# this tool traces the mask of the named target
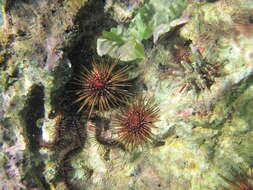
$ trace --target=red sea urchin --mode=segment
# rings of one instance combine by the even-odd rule
[[[115,127],[115,130],[118,135],[118,140],[131,150],[135,148],[139,147],[145,144],[152,139],[153,134],[152,133],[151,128],[154,128],[154,122],[158,121],[158,117],[159,109],[157,105],[152,100],[140,97],[133,101],[133,104],[129,104],[127,107],[123,108],[115,115],[113,119],[113,123]]]
[[[81,105],[78,111],[79,113],[86,105],[90,109],[89,116],[90,116],[94,108],[94,107],[98,107],[98,111],[105,111],[110,109],[111,107],[116,106],[127,101],[131,94],[126,88],[132,86],[128,82],[127,72],[129,69],[128,65],[124,67],[117,70],[116,66],[118,62],[114,62],[110,65],[109,61],[98,63],[92,63],[92,67],[89,71],[86,67],[83,67],[83,72],[82,70],[81,75],[77,81],[81,88],[77,90],[77,94],[78,98],[74,102],[81,102]]]

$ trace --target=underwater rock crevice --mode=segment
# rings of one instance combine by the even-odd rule
[[[39,141],[41,138],[42,132],[40,128],[38,127],[36,123],[39,119],[44,118],[44,111],[45,113],[44,106],[44,86],[40,84],[38,84],[32,86],[24,107],[22,111],[20,112],[21,118],[22,118],[24,123],[26,136],[28,141],[28,148],[32,151],[37,151],[39,148]]]
[[[73,76],[80,69],[80,65],[91,64],[89,63],[94,60],[92,59],[97,56],[96,49],[96,41],[98,36],[105,30],[109,30],[112,26],[117,25],[104,11],[105,2],[101,1],[91,1],[84,7],[80,9],[74,22],[79,27],[80,31],[79,39],[73,48],[69,53],[68,56],[74,69]]]
[[[77,113],[77,105],[73,103],[76,97],[74,92],[77,87],[74,81],[80,73],[81,66],[85,65],[89,65],[97,56],[96,51],[96,42],[97,36],[101,34],[105,30],[111,28],[116,23],[109,18],[108,20],[108,15],[104,12],[104,8],[105,2],[101,1],[90,1],[84,6],[79,9],[74,19],[74,25],[76,32],[76,38],[67,46],[62,48],[66,54],[66,58],[71,66],[68,70],[58,69],[56,68],[57,72],[55,72],[55,79],[54,83],[57,83],[57,80],[62,76],[71,75],[70,78],[66,84],[59,88],[57,91],[53,92],[52,97],[51,105],[58,111],[65,113],[74,112],[78,115]],[[59,77],[58,71],[63,72]],[[62,97],[60,103],[59,101],[59,97]]]
[[[44,177],[42,176],[44,165],[42,161],[40,153],[38,152],[40,147],[40,141],[42,137],[42,132],[41,128],[37,124],[38,120],[44,118],[45,109],[44,108],[44,86],[41,84],[34,84],[31,88],[24,106],[23,110],[20,111],[20,116],[23,121],[25,129],[24,130],[24,134],[27,144],[28,151],[32,152],[26,154],[27,160],[23,164],[24,169],[26,173],[24,177],[25,181],[29,183],[29,187],[38,186],[44,189],[48,189],[48,187]],[[37,164],[34,164],[36,160]]]
[[[72,91],[75,86],[72,82],[76,76],[80,69],[80,64],[90,64],[92,58],[96,56],[96,50],[95,46],[96,42],[96,36],[100,34],[104,30],[111,27],[111,21],[104,22],[106,17],[104,10],[104,2],[100,1],[89,1],[87,4],[79,9],[74,18],[74,28],[69,31],[65,31],[64,35],[68,35],[73,32],[76,37],[60,48],[60,51],[64,51],[64,56],[62,62],[58,66],[54,68],[53,75],[53,90],[51,90],[50,99],[50,109],[53,114],[49,114],[50,119],[56,119],[55,114],[57,118],[57,114],[61,116],[60,122],[58,124],[56,138],[53,144],[47,145],[50,147],[49,150],[55,152],[57,156],[57,162],[59,165],[59,169],[53,179],[57,184],[59,180],[63,180],[66,186],[72,189],[72,182],[68,179],[73,170],[69,164],[73,157],[82,150],[86,140],[86,134],[85,119],[82,118],[80,113],[77,113],[76,104],[74,104],[74,92]]]
[[[68,178],[69,174],[73,171],[73,169],[70,164],[72,157],[73,157],[81,151],[85,143],[87,136],[86,128],[83,125],[83,124],[77,116],[68,116],[70,117],[62,118],[59,125],[59,127],[60,127],[58,131],[59,139],[55,142],[54,149],[55,147],[57,154],[58,152],[57,161],[59,164],[59,169],[57,177],[53,180],[58,180],[63,179],[65,184],[69,189],[73,189],[71,182]]]

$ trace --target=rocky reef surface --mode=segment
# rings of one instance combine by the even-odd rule
[[[247,0],[35,0],[2,0],[0,15],[0,139],[1,144],[0,190],[23,189],[39,189],[62,190],[66,189],[115,190],[222,190],[228,189],[243,190],[252,190],[253,154],[253,67],[253,0]],[[114,65],[115,61],[117,72],[113,68],[102,64]],[[93,96],[102,89],[102,94]]]

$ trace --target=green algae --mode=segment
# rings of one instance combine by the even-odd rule
[[[183,10],[187,3],[188,2],[184,0],[174,2],[162,1],[158,3],[155,1],[151,1],[136,11],[135,15],[131,21],[128,28],[120,25],[116,28],[112,28],[110,32],[104,32],[98,40],[97,43],[97,51],[100,56],[108,54],[113,57],[118,58],[123,61],[129,61],[145,57],[144,47],[142,43],[143,41],[148,39],[152,36],[154,31],[156,27],[163,23],[166,23],[180,16]],[[128,54],[124,53],[127,48]]]

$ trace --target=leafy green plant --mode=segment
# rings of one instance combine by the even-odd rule
[[[142,43],[145,40],[150,39],[154,35],[155,38],[158,38],[160,34],[167,32],[172,28],[183,22],[181,21],[171,22],[179,17],[182,13],[187,4],[188,0],[170,0],[172,1],[164,0],[151,0],[136,11],[134,16],[129,25],[129,27],[125,27],[121,25],[108,31],[103,32],[101,36],[97,39],[97,51],[99,55],[109,54],[110,56],[118,58],[123,61],[129,61],[145,57],[145,49]],[[162,32],[158,29],[163,25]]]

